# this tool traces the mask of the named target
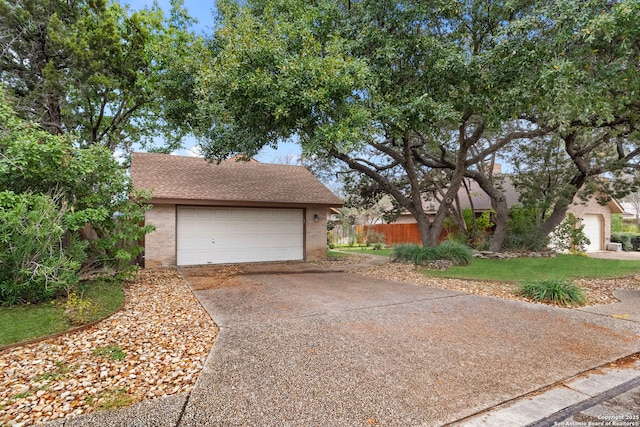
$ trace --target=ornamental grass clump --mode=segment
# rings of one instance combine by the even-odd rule
[[[530,281],[523,283],[520,287],[518,292],[524,296],[535,301],[545,302],[555,304],[561,306],[579,306],[586,303],[586,297],[581,288],[568,282],[561,280],[542,280],[538,281]]]
[[[443,259],[448,260],[460,265],[467,265],[471,262],[472,256],[472,251],[467,247],[460,243],[452,241],[446,241],[436,247],[428,246],[423,246],[416,244],[405,244],[395,246],[392,253],[391,258],[394,262],[412,262],[417,265],[432,261]]]
[[[442,242],[437,248],[438,252],[438,259],[443,259],[451,261],[459,265],[469,265],[473,257],[472,250],[464,244],[451,240]]]

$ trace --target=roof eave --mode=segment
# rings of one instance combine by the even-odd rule
[[[303,202],[305,201],[278,202],[235,200],[216,200],[196,199],[166,198],[152,197],[149,201],[150,204],[184,205],[195,206],[217,206],[240,207],[277,207],[300,208],[315,207],[338,208],[342,207],[344,203],[318,202]]]

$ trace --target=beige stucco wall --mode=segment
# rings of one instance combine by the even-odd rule
[[[608,205],[603,206],[598,203],[595,197],[591,197],[588,201],[576,200],[570,205],[567,211],[567,214],[571,213],[578,218],[582,218],[586,215],[599,215],[601,220],[602,230],[600,245],[600,249],[604,250],[611,237],[611,209]]]
[[[145,223],[156,227],[156,230],[148,234],[145,239],[145,268],[163,267],[176,265],[176,206],[172,204],[154,204],[151,210],[146,213],[146,218]]]
[[[151,268],[173,266],[177,264],[176,249],[176,206],[172,204],[154,204],[152,209],[146,213],[146,224],[154,225],[157,229],[145,237],[145,268]],[[326,239],[327,215],[328,207],[311,207],[305,210],[305,229],[304,242],[305,248],[304,259],[308,261],[326,259],[327,244]],[[314,221],[314,215],[318,216],[318,222]]]

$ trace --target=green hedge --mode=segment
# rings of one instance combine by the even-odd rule
[[[624,251],[635,251],[640,250],[640,233],[626,232],[615,232],[611,234],[611,242],[621,243]]]

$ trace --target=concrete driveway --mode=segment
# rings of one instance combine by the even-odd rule
[[[245,276],[242,284],[194,292],[220,328],[220,333],[182,415],[180,426],[246,425],[277,426],[321,425],[340,426],[430,426],[450,423],[640,350],[640,324],[594,313],[469,295],[404,283],[380,280],[346,272],[272,272]]]

